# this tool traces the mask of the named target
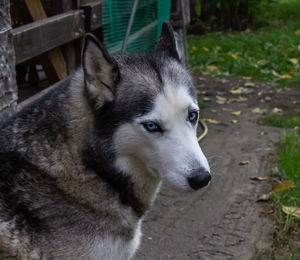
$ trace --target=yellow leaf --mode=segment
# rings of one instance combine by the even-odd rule
[[[203,50],[207,52],[209,52],[209,48],[205,47],[203,47]]]
[[[240,97],[236,98],[229,98],[229,101],[232,102],[243,102],[248,100],[248,98],[246,97]]]
[[[300,30],[296,30],[295,33],[296,35],[300,35]]]
[[[295,185],[293,181],[291,180],[286,180],[288,181],[284,181],[280,183],[274,184],[273,187],[272,191],[275,192],[280,192],[293,188],[295,188]]]
[[[211,112],[216,113],[219,111],[215,109],[212,109]]]
[[[244,160],[246,161],[242,161],[241,160],[240,165],[246,165],[250,163],[250,161],[248,160]]]
[[[250,33],[251,31],[250,27],[249,29],[248,27],[245,31],[245,33]]]
[[[205,80],[203,77],[198,77],[198,79],[202,81]]]
[[[294,58],[290,58],[289,61],[294,64],[296,64],[294,65],[298,64],[298,59]]]
[[[243,84],[245,85],[243,86],[250,87],[255,87],[255,83],[251,82],[247,82]]]
[[[289,214],[299,219],[300,219],[300,208],[298,207],[290,207],[282,205],[282,209],[284,213]]]
[[[289,74],[284,74],[286,75],[282,75],[281,78],[284,79],[288,79],[293,77]]]
[[[206,118],[205,117],[204,122],[205,122],[213,124],[220,124],[220,121],[212,119]]]
[[[226,101],[226,98],[222,97],[217,95],[217,97],[216,95],[217,100],[224,101]]]
[[[196,51],[197,49],[197,47],[196,46],[192,46],[192,51]]]
[[[239,110],[240,111],[236,111],[230,113],[233,115],[238,116],[243,112]]]
[[[266,111],[263,109],[259,109],[261,108],[257,107],[253,109],[252,108],[252,113],[262,114]]]
[[[238,55],[234,53],[230,55],[232,56],[231,57],[235,59],[236,61],[238,59]]]
[[[225,101],[217,100],[216,103],[221,104],[225,104]]]
[[[281,77],[281,75],[276,72],[277,71],[272,70],[272,74],[277,77]]]
[[[207,66],[207,69],[210,71],[219,71],[218,67],[213,65],[209,65],[211,66]]]
[[[253,78],[251,77],[245,76],[241,77],[245,80],[251,80]]]
[[[238,120],[232,120],[230,121],[234,124],[238,123]]]
[[[261,181],[265,181],[269,180],[269,177],[267,176],[260,176],[256,177],[250,177],[251,180]]]

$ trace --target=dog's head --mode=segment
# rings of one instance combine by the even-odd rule
[[[110,155],[106,158],[113,158],[115,167],[128,174],[137,168],[163,180],[182,190],[195,190],[207,185],[211,179],[209,165],[198,144],[196,134],[199,112],[195,90],[191,77],[188,72],[180,63],[172,28],[168,23],[163,23],[162,33],[154,53],[150,54],[119,54],[111,56],[93,36],[86,37],[82,58],[86,89],[86,93],[95,115],[95,130],[97,137],[106,148],[106,153]]]

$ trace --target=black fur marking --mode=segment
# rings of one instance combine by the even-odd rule
[[[115,105],[114,101],[105,103],[96,113],[94,126],[95,136],[93,141],[92,139],[89,146],[88,146],[83,154],[83,163],[89,168],[96,172],[98,176],[108,183],[113,190],[119,193],[119,198],[121,203],[132,208],[137,217],[141,217],[148,208],[135,196],[133,184],[130,177],[125,173],[117,171],[112,165],[113,165],[115,157],[112,146],[112,137],[118,126],[126,122],[130,122],[136,116],[145,114],[151,110],[154,102],[148,99],[150,98],[145,96],[144,97],[138,96],[140,97],[132,102],[127,101],[122,104]]]
[[[169,23],[168,22],[164,22],[162,25],[162,30],[161,35],[159,39],[158,43],[156,47],[156,51],[158,52],[162,52],[169,56],[174,58],[178,61],[180,62],[179,56],[176,49],[176,43],[174,35],[173,29]]]
[[[12,153],[0,153],[0,168],[1,172],[0,177],[0,202],[3,201],[5,210],[2,217],[7,220],[15,219],[17,227],[20,230],[29,228],[29,229],[38,233],[47,232],[48,227],[44,221],[38,217],[34,210],[30,205],[30,200],[25,196],[28,195],[27,189],[37,184],[37,180],[31,174],[38,171],[35,166],[28,162],[17,153],[10,152]]]
[[[136,196],[134,192],[133,184],[129,176],[122,172],[118,172],[111,166],[113,162],[113,157],[110,152],[104,154],[103,151],[97,151],[97,148],[88,148],[85,152],[84,161],[83,161],[86,166],[94,171],[101,178],[108,183],[113,190],[119,194],[119,198],[121,203],[132,208],[138,218],[142,217],[146,211],[148,209],[146,205],[141,202]]]

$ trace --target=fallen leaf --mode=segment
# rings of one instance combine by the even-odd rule
[[[255,107],[257,108],[252,109],[252,113],[262,114],[267,111],[264,109],[260,109],[259,107]]]
[[[202,77],[198,77],[198,79],[202,81],[206,79]]]
[[[253,78],[251,77],[245,76],[241,77],[245,80],[251,80]]]
[[[224,101],[226,101],[226,98],[216,95],[217,100]]]
[[[231,53],[231,57],[235,59],[236,60],[239,58],[237,54],[233,53],[232,55]]]
[[[211,100],[211,98],[209,97],[203,97],[203,101],[206,102],[212,101]]]
[[[222,79],[221,82],[222,83],[224,84],[228,82],[228,80],[224,79]]]
[[[206,76],[210,75],[210,72],[206,71],[205,71],[201,73],[202,75]]]
[[[231,120],[231,123],[235,124],[238,123],[238,120]]]
[[[296,35],[300,35],[300,30],[296,30],[295,33]]]
[[[255,83],[251,82],[247,82],[243,84],[245,85],[243,86],[250,87],[255,87]]]
[[[276,108],[273,108],[272,113],[276,114],[280,114],[284,111],[282,109],[278,108],[274,107]]]
[[[263,202],[268,201],[272,193],[268,193],[266,194],[262,194],[258,197],[257,202]]]
[[[213,119],[205,118],[204,121],[205,122],[213,124],[220,124],[220,121]]]
[[[242,161],[238,164],[242,165],[246,165],[250,163],[250,161],[248,160],[244,160],[246,161]]]
[[[295,185],[293,181],[291,180],[286,180],[288,181],[283,181],[279,183],[274,184],[273,187],[272,191],[275,192],[280,192],[293,188],[295,188]]]
[[[192,51],[196,51],[197,49],[197,47],[196,46],[192,46]]]
[[[265,97],[265,101],[269,102],[270,100],[271,102],[271,97],[267,96]]]
[[[243,102],[248,100],[248,98],[246,97],[240,97],[236,98],[229,98],[229,101],[232,102]]]
[[[300,43],[297,47],[297,48],[300,52]]]
[[[211,66],[207,66],[207,69],[210,71],[216,71],[214,72],[219,71],[218,67],[214,65],[209,65]]]
[[[203,47],[203,50],[207,52],[209,52],[209,48],[205,47]]]
[[[225,104],[225,101],[217,100],[216,103],[221,104]]]
[[[211,112],[216,113],[219,111],[215,109],[212,109]]]
[[[246,88],[242,87],[235,87],[229,90],[229,92],[233,94],[240,94],[247,93],[251,92]]]
[[[286,75],[282,75],[281,78],[284,79],[288,79],[293,77],[289,74],[284,74]]]
[[[272,74],[277,77],[281,77],[281,75],[276,72],[277,71],[272,70]]]
[[[256,177],[257,176],[253,177],[250,177],[251,180],[261,181],[265,181],[269,180],[269,177],[267,176],[260,176]]]
[[[260,135],[263,136],[269,134],[266,132],[260,132]]]
[[[300,219],[300,208],[298,207],[294,207],[290,206],[292,207],[282,205],[282,208],[283,212],[289,215],[291,215],[299,219]]]
[[[290,58],[289,61],[294,64],[296,64],[294,65],[298,64],[298,59],[294,58]]]
[[[236,111],[230,113],[233,115],[238,116],[243,112],[239,110],[240,111]]]
[[[251,31],[250,27],[249,29],[248,27],[245,31],[245,33],[250,33]]]

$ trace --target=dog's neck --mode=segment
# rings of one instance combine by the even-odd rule
[[[136,158],[132,157],[121,157],[115,162],[115,167],[121,172],[125,173],[131,181],[132,185],[132,191],[136,199],[143,205],[144,209],[144,213],[148,210],[154,201],[159,190],[160,186],[160,178],[152,174],[148,171],[143,163]]]

